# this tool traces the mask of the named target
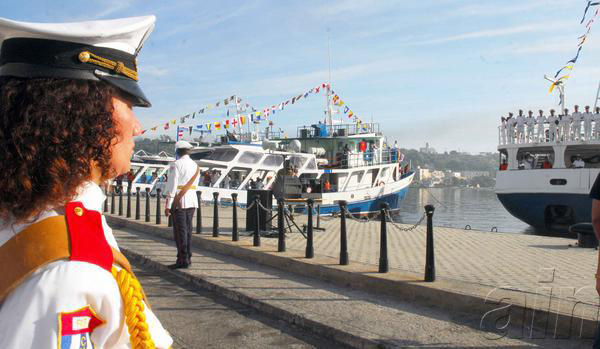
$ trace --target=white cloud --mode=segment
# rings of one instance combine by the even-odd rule
[[[565,7],[566,5],[564,0],[542,0],[534,1],[530,0],[528,1],[520,1],[515,3],[505,2],[501,4],[487,3],[480,3],[465,5],[449,12],[448,15],[463,16],[481,16],[492,15],[494,16],[519,13],[539,8],[547,9],[553,7],[559,7],[557,8]]]
[[[143,69],[143,73],[144,75],[148,75],[154,77],[160,77],[165,76],[169,73],[168,69],[164,67],[160,67],[152,65],[145,65]]]

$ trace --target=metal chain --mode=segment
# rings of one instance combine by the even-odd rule
[[[373,217],[365,216],[363,217],[365,218],[356,218],[350,213],[346,211],[346,217],[350,219],[351,220],[361,223],[367,223],[373,221],[374,221],[379,218],[381,213],[378,211]]]
[[[237,207],[243,210],[247,211],[253,208],[254,207],[256,202],[254,200],[251,204],[246,206],[246,207],[239,206]]]
[[[404,227],[400,227],[397,223],[393,221],[388,211],[387,213],[387,217],[390,223],[397,229],[404,232],[408,232],[413,230],[415,229],[422,223],[426,216],[426,213],[424,212],[420,219],[413,225],[409,227],[405,228]]]

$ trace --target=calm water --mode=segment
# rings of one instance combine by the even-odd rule
[[[424,211],[423,207],[428,204],[435,205],[435,212],[433,218],[434,226],[443,226],[463,229],[468,224],[473,229],[485,231],[491,231],[492,227],[497,227],[499,232],[505,232],[531,234],[557,235],[551,232],[536,230],[509,214],[497,198],[493,189],[449,188],[410,188],[403,202],[397,220],[409,224],[414,223],[420,218]]]

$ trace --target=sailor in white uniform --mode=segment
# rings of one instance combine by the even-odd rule
[[[546,141],[545,128],[546,118],[543,113],[543,110],[539,109],[539,114],[536,119],[536,138],[538,142],[544,142]]]
[[[173,230],[177,248],[177,262],[169,267],[173,268],[188,268],[191,264],[191,236],[194,211],[198,206],[198,199],[196,191],[200,177],[200,170],[196,163],[190,158],[189,153],[192,146],[189,142],[181,140],[176,143],[176,154],[179,159],[170,164],[168,175],[168,180],[165,191],[166,195],[165,212],[166,216],[173,215]]]
[[[584,133],[584,137],[585,141],[589,141],[591,140],[592,128],[593,115],[589,109],[590,107],[587,105],[584,107],[585,111],[582,116],[583,117]]]
[[[532,115],[533,115],[533,113],[530,109],[528,112],[528,116],[526,119],[527,131],[527,135],[526,142],[534,142],[534,138],[533,136],[534,132],[535,120]]]
[[[506,120],[507,124],[507,129],[508,143],[512,145],[515,141],[515,126],[516,122],[513,116],[513,113],[509,112],[509,115]]]
[[[570,128],[572,121],[572,117],[569,113],[567,108],[565,108],[563,114],[559,116],[559,126],[560,140],[565,141],[569,141],[570,139]]]
[[[141,127],[132,110],[132,106],[149,107],[150,103],[139,87],[136,60],[137,54],[154,26],[155,16],[72,23],[40,23],[18,22],[0,18],[0,95],[11,94],[13,100],[5,99],[0,110],[0,139],[3,161],[0,165],[4,177],[0,179],[5,194],[0,199],[0,341],[0,348],[21,349],[89,349],[170,348],[173,340],[147,305],[140,285],[131,270],[101,212],[105,197],[99,186],[113,176],[129,172],[134,143],[133,138],[141,133]],[[6,181],[24,184],[18,193],[11,193]],[[10,129],[30,132],[26,138],[11,136]],[[23,154],[20,161],[9,157],[13,154]],[[13,173],[14,168],[19,169],[19,176]]]
[[[500,133],[501,139],[501,144],[506,144],[507,140],[507,122],[505,118],[503,117],[501,117]]]
[[[555,110],[551,108],[550,113],[550,114],[547,119],[549,132],[549,141],[552,142],[557,142],[558,138],[557,131],[559,119],[555,116]]]
[[[524,132],[525,118],[523,114],[523,110],[519,110],[519,114],[516,118],[517,135],[518,143],[524,143],[524,139],[525,135]]]
[[[575,141],[577,140],[581,140],[581,127],[583,119],[583,117],[582,113],[578,110],[579,106],[575,105],[574,107],[574,111],[571,115],[572,123],[572,133],[571,140]]]

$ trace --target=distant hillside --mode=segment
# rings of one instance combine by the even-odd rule
[[[419,167],[437,170],[449,170],[457,172],[464,171],[489,171],[493,174],[498,169],[498,153],[483,155],[475,155],[459,153],[455,151],[433,154],[423,153],[413,149],[400,149],[405,156],[405,161],[412,161],[413,168]]]

